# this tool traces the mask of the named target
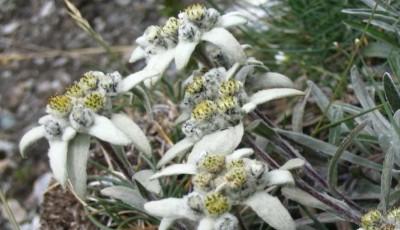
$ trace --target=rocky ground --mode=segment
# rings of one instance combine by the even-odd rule
[[[53,193],[44,197],[47,206],[40,207],[40,203],[43,199],[43,193],[46,189],[51,177],[48,173],[48,166],[46,153],[47,143],[43,140],[34,146],[25,160],[18,155],[17,144],[22,134],[34,125],[39,117],[43,115],[47,98],[61,91],[83,73],[89,70],[113,71],[121,68],[121,63],[125,71],[132,71],[137,67],[125,64],[134,40],[148,25],[165,19],[164,15],[170,14],[174,9],[167,6],[170,1],[140,0],[120,0],[110,1],[104,0],[92,1],[76,0],[72,1],[79,9],[84,17],[120,57],[121,62],[113,61],[95,41],[78,27],[70,17],[61,0],[37,0],[33,1],[17,0],[0,0],[0,181],[1,189],[6,195],[17,219],[25,229],[32,229],[32,224],[38,224],[38,213],[42,212],[45,217],[41,219],[46,221],[45,229],[52,229],[59,224],[60,229],[79,229],[79,223],[86,223],[87,220],[81,220],[75,208],[79,206],[69,195],[57,190]],[[0,218],[0,229],[9,229],[8,222],[4,216]],[[60,212],[65,209],[54,209],[64,204],[70,207],[65,213],[64,220]],[[172,6],[183,4],[178,1],[173,1]],[[60,197],[64,197],[63,202],[57,201]]]

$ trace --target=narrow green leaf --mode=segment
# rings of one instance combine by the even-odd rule
[[[345,152],[345,151],[359,132],[367,125],[367,121],[365,121],[362,123],[352,130],[351,130],[350,134],[346,137],[338,147],[333,157],[329,162],[328,171],[328,182],[329,186],[332,191],[336,191],[337,183],[337,165],[339,160]]]
[[[393,145],[387,152],[385,155],[385,159],[383,164],[383,168],[381,178],[381,194],[380,205],[381,205],[384,212],[388,210],[390,198],[390,194],[392,178],[392,172],[394,161],[395,151],[393,147]]]
[[[400,93],[391,76],[389,73],[385,73],[383,81],[384,85],[384,90],[386,98],[393,112],[394,112],[400,109]]]
[[[313,150],[323,156],[328,157],[326,156],[333,157],[337,151],[338,147],[333,145],[311,137],[306,135],[294,132],[278,129],[277,128],[277,132],[287,137],[293,141],[300,145],[305,146]],[[367,159],[351,153],[345,150],[340,159],[350,162],[354,164],[379,171],[382,171],[382,167],[381,165]]]

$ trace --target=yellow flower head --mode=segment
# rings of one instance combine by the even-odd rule
[[[204,100],[196,105],[192,111],[192,117],[196,120],[201,121],[209,119],[216,113],[217,109],[217,107],[215,103],[209,100]]]
[[[201,76],[194,76],[192,82],[185,86],[185,92],[191,95],[199,93],[203,90],[205,85],[205,81],[203,77]]]
[[[98,80],[93,71],[88,71],[90,72],[86,72],[81,78],[78,83],[79,87],[84,90],[94,89],[98,88],[97,87]]]
[[[162,36],[162,29],[161,27],[152,25],[153,26],[150,26],[146,29],[145,34],[148,41],[148,42],[153,43],[159,40]]]
[[[209,173],[204,172],[196,174],[193,178],[193,184],[197,187],[201,188],[202,189],[207,189],[210,185],[211,182],[213,178],[213,175]]]
[[[75,83],[75,84],[72,85],[66,90],[65,95],[72,97],[80,97],[84,96],[85,92],[80,85]]]
[[[186,8],[184,12],[186,13],[189,19],[189,20],[197,22],[202,20],[205,18],[207,11],[206,7],[203,5],[198,3],[196,4],[190,5],[190,6]]]
[[[50,98],[48,101],[48,105],[51,110],[54,111],[60,115],[64,116],[65,115],[66,115],[71,111],[72,107],[72,103],[71,98],[65,95],[59,95],[51,97]]]
[[[396,208],[391,210],[390,210],[388,214],[387,213],[387,218],[391,220],[393,220],[400,221],[400,208]]]
[[[375,230],[380,224],[382,217],[382,215],[380,211],[378,210],[372,210],[362,216],[361,221],[361,226],[366,230]]]
[[[85,107],[90,109],[96,112],[103,108],[105,103],[105,98],[101,93],[97,92],[92,92],[85,97],[83,102]]]
[[[178,19],[174,17],[170,17],[166,22],[162,29],[162,35],[166,37],[175,36],[178,34],[179,25],[179,21]]]
[[[214,216],[218,216],[224,214],[224,213],[229,211],[230,207],[230,203],[227,197],[217,192],[213,192],[215,193],[211,193],[207,194],[204,200],[204,204],[206,209],[210,215]]]
[[[232,188],[239,188],[243,186],[246,182],[247,180],[247,173],[245,168],[243,167],[233,167],[225,174],[224,178]]]
[[[227,164],[227,169],[231,169],[237,167],[244,167],[245,165],[244,161],[242,160],[244,159],[239,159],[237,160],[233,160]]]
[[[237,93],[240,89],[242,84],[239,81],[232,79],[229,80],[222,83],[219,89],[220,94],[224,96],[231,96]]]
[[[225,96],[223,97],[218,99],[216,102],[219,114],[220,113],[225,113],[231,109],[233,109],[238,106],[238,102],[236,97],[230,96]]]
[[[208,154],[200,160],[198,167],[210,173],[218,173],[224,169],[225,163],[225,156],[217,154]]]

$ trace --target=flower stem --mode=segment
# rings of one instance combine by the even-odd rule
[[[107,142],[106,142],[99,140],[100,143],[103,149],[109,154],[112,159],[116,164],[121,171],[128,180],[129,181],[131,181],[133,177],[134,173],[133,169],[129,165],[128,166],[126,161],[122,160],[120,155],[116,153],[115,149]]]

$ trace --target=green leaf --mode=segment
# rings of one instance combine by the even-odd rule
[[[294,132],[279,129],[275,130],[282,135],[283,135],[300,145],[305,146],[326,157],[326,156],[333,157],[337,151],[338,147],[333,145],[311,137],[306,135]],[[379,171],[382,171],[382,167],[381,165],[367,159],[351,153],[352,152],[344,151],[340,159],[350,162],[354,164]]]
[[[394,112],[400,109],[400,93],[391,76],[389,73],[385,73],[383,81],[384,86],[384,90],[386,98],[393,112]]]
[[[391,188],[392,176],[392,170],[393,168],[395,151],[393,145],[387,152],[385,155],[385,159],[383,163],[383,168],[381,178],[381,194],[380,205],[381,205],[384,212],[388,210],[389,205]]]
[[[336,191],[337,183],[337,166],[338,162],[341,157],[345,152],[345,151],[359,132],[368,124],[365,120],[364,122],[359,125],[350,132],[350,133],[342,142],[338,147],[332,159],[330,160],[328,168],[328,182],[329,186],[332,191]]]

